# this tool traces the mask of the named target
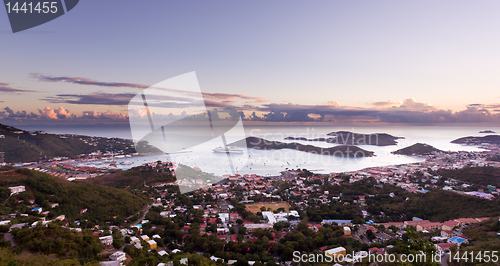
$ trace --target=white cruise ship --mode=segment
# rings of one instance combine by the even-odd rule
[[[231,153],[235,153],[242,154],[243,153],[243,149],[238,147],[231,146],[227,146],[227,149],[221,146],[222,147],[218,147],[212,150],[217,153],[224,153],[228,152]]]

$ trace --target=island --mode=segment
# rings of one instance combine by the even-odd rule
[[[485,133],[492,134],[497,133],[491,130],[484,130],[482,131],[478,132],[481,133]]]
[[[451,143],[459,144],[474,145],[479,145],[483,143],[496,144],[500,144],[500,135],[488,135],[486,136],[480,137],[470,136],[461,138],[451,141]]]
[[[269,150],[292,149],[305,152],[324,155],[329,155],[347,157],[370,157],[374,156],[374,152],[365,150],[355,146],[349,145],[341,145],[328,148],[323,148],[311,145],[305,145],[298,143],[287,143],[276,141],[271,141],[256,137],[247,137],[247,138],[237,141],[228,145],[232,146],[245,147],[256,149]]]
[[[336,132],[332,132],[327,134],[328,136],[332,136],[336,139],[334,143],[346,145],[365,145],[384,146],[395,145],[397,144],[396,139],[403,139],[403,137],[398,137],[385,133],[377,133],[367,134],[357,133],[346,131],[338,131]]]
[[[303,137],[286,137],[285,140],[315,141],[327,142],[328,143],[346,145],[365,145],[384,146],[395,145],[397,144],[396,139],[401,139],[404,137],[396,137],[389,134],[383,133],[377,133],[367,134],[357,133],[346,131],[330,132],[326,135],[333,137],[323,138],[318,138],[310,139]]]
[[[422,143],[417,143],[415,144],[392,152],[390,152],[394,154],[405,155],[427,155],[431,154],[435,152],[444,152],[430,145]]]

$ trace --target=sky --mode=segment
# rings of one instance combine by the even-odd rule
[[[207,107],[235,110],[243,114],[245,123],[402,124],[485,123],[496,124],[500,121],[500,18],[498,1],[227,1],[106,0],[83,0],[70,12],[50,22],[22,32],[12,33],[6,11],[0,11],[0,124],[58,123],[128,123],[128,101],[143,89],[169,78],[195,71]],[[180,115],[184,108],[172,108],[172,115]]]

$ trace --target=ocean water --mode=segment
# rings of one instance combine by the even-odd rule
[[[118,159],[116,162],[129,161],[133,164],[117,166],[125,169],[148,162],[163,161],[173,161],[194,167],[198,167],[203,171],[219,175],[236,173],[245,174],[275,175],[286,169],[304,168],[320,173],[342,172],[358,170],[369,167],[396,165],[423,161],[422,158],[391,154],[391,152],[417,143],[425,143],[446,151],[478,151],[482,150],[473,146],[466,146],[449,143],[455,139],[467,136],[483,136],[488,134],[479,134],[480,130],[492,130],[500,133],[500,127],[432,126],[244,126],[245,136],[255,136],[270,140],[275,140],[285,142],[294,142],[323,147],[329,147],[337,145],[318,141],[296,141],[284,140],[287,136],[313,138],[327,137],[327,133],[338,131],[348,131],[366,134],[385,133],[404,138],[397,140],[397,145],[385,146],[361,145],[357,147],[376,153],[374,157],[352,158],[348,157],[312,154],[289,149],[279,150],[265,150],[245,149],[244,154],[234,154],[214,153],[212,149],[219,146],[221,142],[216,140],[208,141],[192,147],[188,147],[181,153]],[[126,125],[106,125],[90,126],[20,126],[20,128],[33,131],[40,130],[50,133],[65,134],[76,134],[108,137],[131,138],[130,128]],[[186,136],[192,135],[199,129],[190,125],[177,129]],[[228,139],[227,143],[234,141]]]

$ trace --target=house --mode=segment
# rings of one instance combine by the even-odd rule
[[[168,255],[168,253],[166,251],[162,250],[158,252],[158,255],[162,256],[162,257],[166,255]]]
[[[126,259],[126,253],[122,251],[117,251],[109,256],[110,260],[115,261],[125,261]]]
[[[37,207],[31,210],[34,212],[36,212],[41,213],[42,211],[42,207]]]
[[[478,222],[477,219],[473,218],[460,218],[453,220],[457,222],[458,222],[460,226],[462,225],[466,225]]]
[[[83,208],[80,212],[80,214],[86,213],[88,209],[86,207],[84,210]]]
[[[365,202],[365,196],[359,196],[359,200],[358,198],[360,204],[364,204]]]
[[[346,256],[346,249],[342,247],[339,247],[331,249],[325,251],[325,255],[329,256],[333,258],[335,258],[339,256],[344,257]]]
[[[462,243],[468,243],[468,239],[464,237],[459,236],[455,236],[451,238],[446,242],[451,243],[453,243],[457,245],[459,248]]]
[[[371,253],[378,254],[386,254],[386,252],[376,247],[372,247],[374,248],[370,248],[369,250]]]
[[[112,245],[113,241],[113,237],[111,236],[102,236],[104,237],[99,237],[100,242],[105,245],[108,245],[106,246]]]
[[[123,264],[119,261],[103,261],[98,263],[100,264],[98,265],[103,266],[123,266]]]
[[[321,224],[331,224],[335,223],[340,226],[346,225],[348,226],[352,226],[352,220],[322,220]]]
[[[437,250],[438,254],[441,254],[445,252],[450,250],[451,246],[452,247],[457,245],[454,243],[438,243],[440,244],[435,244],[435,246]]]
[[[402,222],[393,222],[391,223],[382,223],[379,225],[383,225],[386,229],[390,227],[390,226],[394,226],[398,228],[402,228],[404,225],[404,223]]]
[[[443,230],[442,229],[441,234],[442,237],[451,238],[457,235],[456,234],[454,231],[448,230]]]
[[[149,243],[150,249],[155,249],[157,248],[157,244],[156,241],[152,240],[147,241],[148,245]]]
[[[418,224],[417,227],[417,232],[420,232],[424,230],[428,230],[441,229],[442,224],[438,222],[430,222],[432,223],[428,223]]]
[[[140,239],[134,236],[130,237],[130,240],[131,238],[130,243],[135,244],[140,243]]]
[[[57,203],[53,203],[49,205],[51,206],[49,207],[54,208],[59,206],[59,204]]]
[[[149,236],[145,235],[141,235],[141,239],[147,242],[150,240]]]
[[[371,226],[367,228],[367,231],[370,230],[374,233],[377,233],[378,231],[375,227]]]
[[[61,221],[65,220],[65,215],[60,215],[55,218],[55,219]]]
[[[12,194],[15,194],[20,193],[25,191],[25,186],[15,186],[13,187],[9,187],[10,190]]]
[[[430,223],[430,221],[428,220],[418,220],[414,221],[404,221],[404,225],[408,226],[412,226],[416,227],[419,224]]]
[[[442,230],[448,230],[448,231],[452,230],[456,227],[460,225],[460,223],[454,220],[450,220],[445,222],[444,222],[442,226]]]
[[[344,234],[344,235],[348,236],[351,235],[351,231],[350,227],[345,226],[344,228],[343,226]]]
[[[180,264],[183,265],[188,265],[188,258],[181,258],[180,260]]]

